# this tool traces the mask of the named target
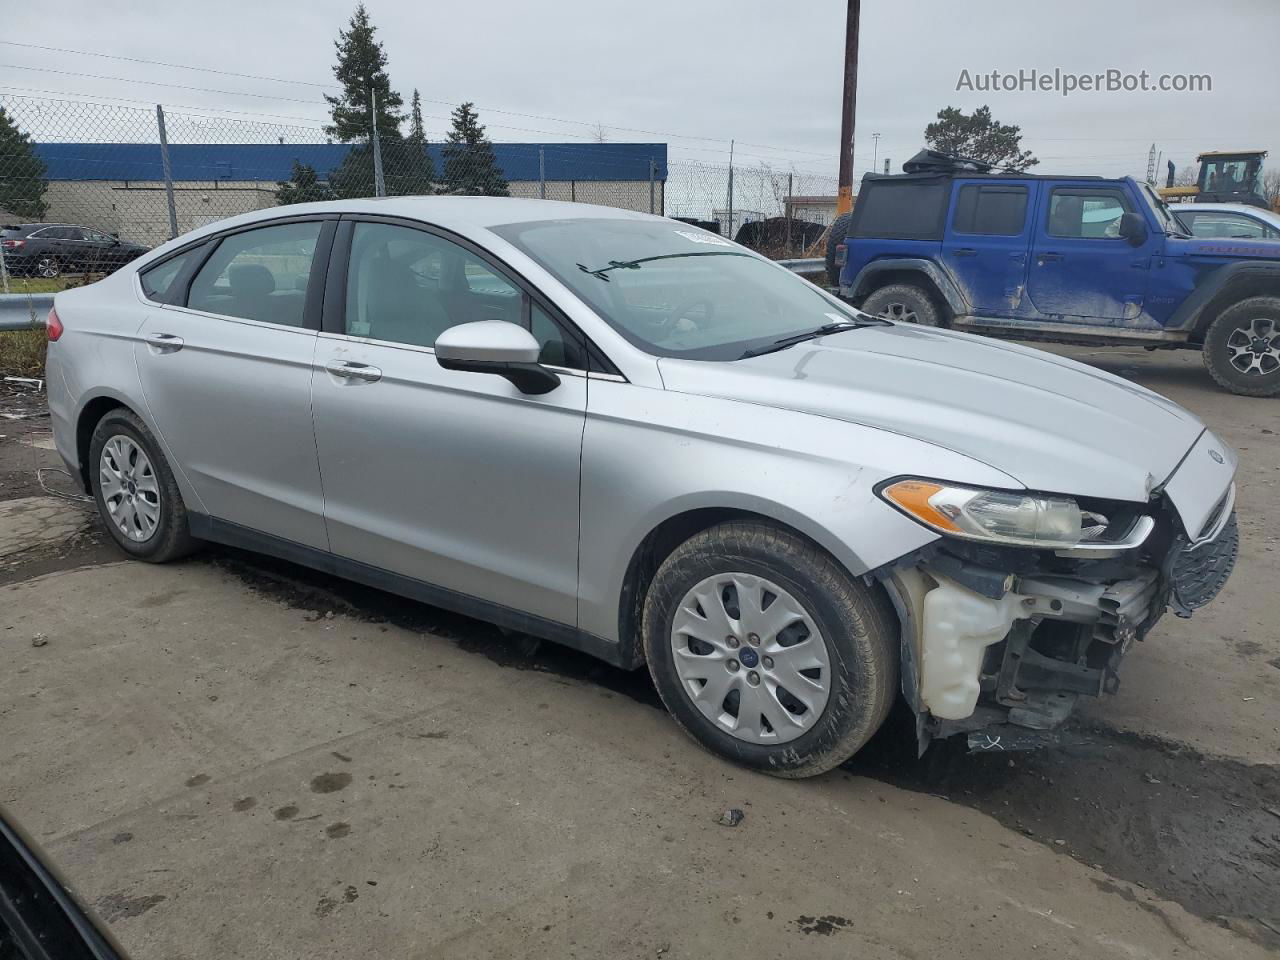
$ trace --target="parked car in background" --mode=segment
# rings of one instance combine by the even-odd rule
[[[1170,210],[1183,228],[1192,236],[1198,238],[1263,239],[1270,240],[1280,239],[1280,214],[1253,206],[1238,204],[1179,204],[1170,204]]]
[[[1060,357],[983,338],[870,317],[743,246],[680,222],[598,206],[484,197],[401,197],[296,205],[248,214],[194,231],[94,285],[58,293],[49,320],[48,393],[57,450],[94,499],[106,528],[125,554],[154,563],[177,558],[207,539],[262,551],[572,646],[629,670],[645,665],[678,724],[712,752],[774,775],[819,774],[854,754],[880,726],[899,690],[918,715],[921,739],[963,734],[1016,743],[1062,723],[1078,697],[1115,690],[1119,661],[1168,609],[1187,616],[1219,591],[1236,560],[1235,453],[1186,410],[1132,383]]]
[[[51,279],[63,273],[109,273],[147,252],[150,247],[123,241],[116,237],[82,226],[67,224],[31,223],[18,226],[7,225],[0,229],[0,249],[3,253],[6,268],[15,275],[28,275]]]
[[[1005,338],[1066,343],[1198,349],[1215,382],[1236,394],[1263,397],[1280,395],[1280,241],[1271,238],[1193,237],[1149,185],[1127,178],[993,173],[982,165],[926,152],[905,166],[914,171],[900,176],[864,176],[853,212],[833,226],[828,255],[829,273],[843,298],[875,315]],[[1211,205],[1198,203],[1184,213],[1196,218]]]

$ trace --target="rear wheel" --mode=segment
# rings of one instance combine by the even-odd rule
[[[725,523],[691,537],[661,564],[647,593],[642,628],[646,658],[659,695],[680,726],[705,748],[727,759],[777,776],[799,778],[827,771],[853,755],[881,725],[893,700],[897,674],[897,631],[883,595],[848,576],[828,554],[795,534],[760,522]]]
[[[1260,296],[1244,300],[1224,310],[1213,322],[1206,333],[1202,354],[1207,370],[1218,384],[1233,393],[1246,396],[1267,397],[1280,395],[1280,297]]]
[[[171,470],[151,432],[136,415],[126,409],[115,409],[106,414],[95,429],[90,444],[90,473],[95,501],[105,526],[119,547],[132,557],[149,562],[160,563],[179,558],[192,551],[198,543],[190,535],[185,507]]]
[[[944,325],[941,312],[929,293],[915,284],[892,284],[873,291],[861,305],[862,312],[900,322],[905,322],[934,327]]]

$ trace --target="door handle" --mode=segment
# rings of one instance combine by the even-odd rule
[[[1042,264],[1051,261],[1059,261],[1064,259],[1064,257],[1061,253],[1053,252],[1044,252],[1037,255],[1038,262]]]
[[[165,333],[146,334],[143,339],[146,343],[162,352],[175,352],[183,347],[184,343],[183,338],[176,335]]]
[[[331,374],[340,378],[370,382],[375,382],[381,379],[383,373],[379,368],[369,365],[348,361],[330,361],[325,364],[325,369]]]
[[[959,248],[954,251],[954,254],[959,257],[972,257],[977,256],[977,250],[972,248]]]

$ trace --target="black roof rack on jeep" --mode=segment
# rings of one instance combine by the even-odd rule
[[[902,165],[903,172],[908,174],[929,173],[989,173],[994,165],[978,160],[927,149],[922,149]]]

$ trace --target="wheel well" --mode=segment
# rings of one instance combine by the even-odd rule
[[[1203,308],[1197,321],[1192,341],[1201,345],[1208,328],[1221,313],[1238,302],[1257,296],[1280,297],[1280,286],[1274,277],[1264,276],[1245,276],[1227,283]]]
[[[624,578],[619,605],[619,636],[626,655],[626,648],[630,647],[630,658],[636,667],[644,662],[643,650],[639,635],[645,598],[654,576],[665,559],[689,538],[721,523],[732,521],[750,521],[764,523],[787,531],[812,543],[813,539],[797,529],[768,516],[750,511],[726,508],[700,508],[676,515],[661,523],[648,534],[633,553]]]
[[[93,433],[97,425],[106,414],[113,409],[125,407],[124,403],[112,397],[98,397],[88,402],[82,410],[77,421],[76,432],[76,450],[82,487],[87,494],[91,492],[89,461],[89,447]]]

